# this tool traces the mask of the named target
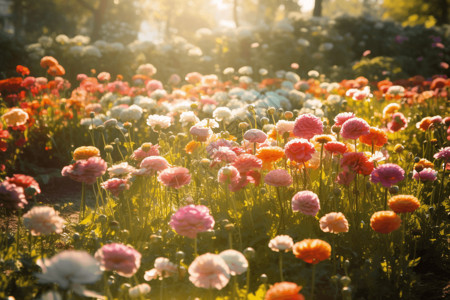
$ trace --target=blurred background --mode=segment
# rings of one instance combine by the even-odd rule
[[[35,75],[45,74],[38,64],[41,57],[52,54],[66,69],[68,79],[72,80],[80,73],[107,71],[114,75],[120,74],[127,78],[132,76],[141,63],[153,63],[158,69],[157,79],[166,80],[174,73],[184,76],[188,72],[197,71],[204,74],[221,72],[228,67],[250,66],[255,69],[266,68],[272,76],[278,70],[288,70],[294,62],[300,66],[295,71],[301,75],[313,68],[334,80],[364,75],[372,80],[384,78],[397,79],[406,78],[416,75],[431,76],[437,74],[448,74],[450,28],[449,23],[449,0],[270,0],[38,0],[0,0],[0,45],[2,52],[0,59],[0,79],[13,75],[16,64],[27,65]]]

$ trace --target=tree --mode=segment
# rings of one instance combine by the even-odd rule
[[[440,25],[449,23],[449,14],[450,0],[430,0],[426,1],[416,0],[384,0],[383,7],[385,11],[383,17],[392,19],[401,22],[405,25],[415,25],[419,24],[434,25],[433,23]]]
[[[315,3],[313,11],[313,16],[316,17],[321,17],[322,15],[322,0],[315,0]]]

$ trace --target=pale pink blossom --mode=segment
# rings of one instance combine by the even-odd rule
[[[131,187],[127,179],[112,178],[108,180],[101,183],[101,187],[106,190],[111,192],[114,196],[119,196],[120,192],[127,190]]]
[[[178,273],[178,269],[177,265],[171,262],[168,258],[162,257],[157,257],[154,263],[154,268],[150,270],[145,272],[144,277],[145,280],[148,281],[155,279],[161,279],[170,277],[175,275]]]
[[[158,145],[153,145],[150,143],[144,143],[142,146],[135,150],[131,157],[133,159],[137,161],[141,161],[145,158],[151,156],[158,156],[159,154],[159,150],[160,146]]]
[[[170,165],[166,159],[160,156],[150,156],[143,159],[140,165],[140,171],[139,175],[153,175],[157,172],[160,172],[170,167]]]
[[[4,208],[8,213],[14,210],[23,209],[28,203],[25,196],[23,188],[7,181],[5,181],[0,183],[0,207]]]
[[[98,157],[91,157],[86,160],[77,160],[74,164],[64,167],[62,171],[62,176],[68,176],[75,181],[82,182],[87,184],[91,184],[95,183],[97,178],[101,176],[106,172],[107,166],[106,162],[102,158]]]
[[[248,129],[244,134],[243,138],[248,141],[252,143],[262,143],[267,140],[267,135],[262,131],[258,129]]]
[[[229,182],[229,183],[234,182],[238,182],[241,178],[239,171],[234,167],[232,166],[227,166],[221,168],[218,173],[218,180],[220,183],[224,183]]]
[[[198,233],[207,231],[213,228],[215,223],[213,218],[210,214],[208,207],[201,205],[189,205],[179,209],[171,218],[169,225],[179,234],[191,238],[195,238]]]
[[[213,288],[219,290],[223,288],[228,284],[230,277],[230,270],[228,266],[222,257],[216,254],[207,253],[197,257],[190,265],[188,271],[190,275],[189,279],[196,287],[208,289]]]
[[[314,216],[317,214],[320,209],[320,204],[318,196],[314,193],[310,191],[301,191],[299,192],[293,196],[292,201],[292,210],[295,212],[299,211],[304,214]]]
[[[349,225],[347,220],[343,214],[339,212],[332,212],[323,216],[320,220],[320,227],[323,232],[338,233],[344,232],[348,232],[349,228]]]
[[[294,129],[295,123],[295,121],[292,121],[280,120],[276,123],[276,127],[275,127],[278,134],[282,135],[286,132],[292,133]]]
[[[291,176],[286,170],[282,169],[277,169],[271,171],[267,173],[264,179],[265,183],[272,186],[278,187],[291,185],[293,182],[293,180]]]
[[[294,244],[293,240],[290,236],[286,235],[279,235],[269,241],[268,247],[273,251],[278,252],[286,252],[291,251]]]
[[[160,173],[158,177],[158,181],[167,187],[171,187],[177,189],[178,189],[185,185],[189,184],[191,180],[191,176],[188,169],[187,169],[183,167],[174,167],[170,168],[165,169],[161,172]]]
[[[244,255],[241,252],[231,249],[223,251],[218,255],[225,261],[228,266],[230,270],[230,275],[235,276],[235,275],[239,275],[247,271],[248,267],[248,262]]]
[[[62,233],[65,220],[59,216],[58,212],[55,211],[52,207],[42,206],[35,206],[29,211],[23,215],[23,221],[25,228],[29,229],[33,236],[48,235],[54,233],[58,234]]]
[[[95,253],[95,258],[100,262],[101,270],[115,271],[121,276],[126,277],[130,277],[134,275],[140,267],[141,259],[141,254],[136,250],[133,247],[122,244],[116,243],[112,243],[110,244],[106,244]]]

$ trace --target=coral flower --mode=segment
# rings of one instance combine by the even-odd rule
[[[286,170],[282,169],[275,169],[277,170],[273,170],[266,174],[264,180],[266,184],[277,187],[286,186],[290,186],[293,182],[293,180],[291,176]]]
[[[153,145],[150,143],[143,143],[142,146],[135,150],[131,157],[133,159],[139,162],[143,160],[145,158],[151,156],[159,156],[159,145]]]
[[[315,135],[323,133],[323,124],[320,118],[308,113],[309,114],[304,114],[299,116],[295,121],[293,132],[294,135],[300,138],[311,139]]]
[[[401,223],[401,219],[395,212],[391,211],[380,211],[373,214],[370,220],[370,224],[373,230],[377,231],[377,232],[386,234],[398,229],[400,227]]]
[[[198,233],[207,231],[213,229],[215,222],[213,218],[210,214],[208,207],[201,205],[189,205],[179,209],[171,218],[169,225],[179,234],[191,238],[196,238]]]
[[[342,113],[339,113],[334,119],[335,124],[334,125],[338,126],[342,126],[346,121],[350,119],[355,118],[355,115],[351,112],[346,112]]]
[[[373,163],[369,159],[364,153],[360,152],[348,152],[343,154],[341,161],[341,167],[345,172],[351,171],[359,174],[366,175],[370,175],[374,167]]]
[[[284,156],[284,151],[281,147],[275,146],[270,146],[268,147],[263,147],[258,149],[256,154],[256,158],[257,157],[262,160],[264,169],[270,169],[272,168],[272,164],[277,162],[283,158]]]
[[[48,68],[47,73],[52,76],[61,76],[65,75],[65,70],[62,65],[56,64],[58,65],[51,66]]]
[[[387,163],[389,164],[384,164],[379,166],[372,171],[370,175],[370,181],[374,183],[381,183],[384,187],[388,188],[404,179],[404,170],[399,166],[395,164]]]
[[[316,151],[314,145],[312,143],[305,139],[294,139],[290,141],[285,145],[285,151],[286,157],[292,161],[303,163],[311,159],[313,155]]]
[[[330,141],[332,142],[329,142],[324,145],[324,149],[329,152],[335,155],[338,154],[342,155],[346,152],[348,151],[347,147],[344,143],[335,141]]]
[[[416,128],[420,129],[420,130],[424,131],[428,130],[431,125],[432,125],[431,118],[432,117],[426,117],[424,118],[416,124]]]
[[[45,56],[41,59],[40,64],[40,66],[43,68],[48,68],[52,66],[58,65],[58,62],[54,57],[50,56]]]
[[[285,282],[279,282],[274,284],[267,292],[264,299],[267,300],[303,300],[305,299],[303,295],[298,292],[303,288],[295,283],[283,281]]]
[[[292,210],[295,212],[299,211],[304,214],[314,216],[317,214],[320,209],[320,202],[318,196],[314,193],[310,191],[300,191],[293,196],[292,201]]]
[[[243,154],[239,156],[238,156],[232,165],[242,174],[244,174],[252,170],[257,170],[262,168],[262,160],[253,155],[249,154]]]
[[[366,121],[360,118],[355,117],[348,120],[343,124],[342,125],[340,133],[343,138],[357,140],[360,136],[365,135],[370,133],[370,127]]]
[[[286,252],[291,251],[294,244],[293,240],[290,236],[286,235],[279,235],[269,241],[268,247],[273,251],[276,252]]]
[[[348,232],[349,228],[349,225],[347,220],[343,214],[339,212],[332,212],[323,216],[320,220],[320,227],[323,232],[338,233],[344,232]]]
[[[420,205],[420,203],[418,199],[412,195],[396,195],[389,199],[388,204],[391,209],[396,213],[401,213],[414,212]]]
[[[359,141],[367,145],[381,147],[386,144],[388,140],[386,132],[378,128],[374,127],[370,127],[370,131],[369,134],[360,136]]]
[[[160,156],[150,156],[143,159],[140,165],[141,170],[145,168],[145,175],[153,175],[157,172],[160,172],[170,167],[170,165],[166,159]]]
[[[171,167],[173,168],[168,168],[164,170],[160,173],[158,177],[158,181],[165,185],[165,186],[170,187],[177,189],[178,189],[185,185],[189,184],[191,180],[191,176],[188,169],[187,169],[183,167]]]
[[[99,157],[100,155],[100,151],[97,147],[91,146],[84,146],[76,148],[73,154],[73,159],[76,160],[85,160],[90,158],[91,157]]]
[[[417,181],[425,182],[430,181],[435,181],[437,178],[437,174],[438,172],[433,169],[429,168],[425,168],[419,172],[415,170],[413,172],[413,178]]]
[[[107,165],[105,161],[99,157],[92,157],[88,159],[76,161],[74,164],[64,167],[62,171],[62,176],[68,176],[72,179],[76,181],[91,184],[95,183],[97,178],[106,173]]]
[[[40,187],[36,180],[32,177],[27,175],[21,174],[15,174],[11,177],[6,177],[6,181],[24,189],[24,193],[25,192],[27,197],[31,197],[37,194],[41,193]],[[30,194],[26,189],[30,187],[34,189],[34,194]]]
[[[263,143],[265,142],[267,138],[267,134],[266,134],[262,131],[258,129],[248,129],[244,134],[243,138],[248,141],[252,143]]]
[[[64,218],[59,217],[58,213],[52,207],[40,206],[35,206],[29,211],[23,215],[23,221],[25,228],[29,229],[33,236],[48,235],[54,233],[60,234],[63,230],[63,226],[65,222]]]
[[[190,275],[189,279],[196,287],[208,289],[213,288],[219,290],[223,288],[228,284],[230,277],[230,270],[227,264],[221,256],[216,254],[207,253],[197,257],[191,264],[188,269],[189,275]]]
[[[141,254],[136,250],[133,247],[117,243],[112,243],[110,244],[106,244],[95,253],[95,257],[100,263],[102,270],[116,271],[120,276],[126,277],[130,277],[134,275],[140,267],[141,259]]]
[[[328,259],[331,255],[331,246],[326,242],[322,240],[318,239],[306,239],[301,241],[294,244],[293,248],[293,252],[296,257],[301,259],[306,262],[312,264],[316,264],[324,260]]]

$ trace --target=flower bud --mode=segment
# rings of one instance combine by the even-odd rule
[[[286,111],[284,114],[284,116],[287,120],[292,119],[294,115],[293,112],[289,111]]]
[[[113,151],[113,146],[111,145],[106,145],[104,149],[106,153],[112,153]]]
[[[232,223],[228,223],[230,224],[225,225],[225,230],[230,231],[228,232],[232,232],[235,228],[235,225]]]
[[[239,124],[239,128],[242,130],[246,130],[249,126],[249,124],[245,122],[240,122]]]
[[[260,277],[260,281],[264,284],[266,284],[268,281],[268,276],[266,274],[262,274]]]
[[[130,122],[126,122],[123,124],[124,128],[129,129],[132,127],[132,123]]]
[[[350,277],[346,276],[342,276],[344,277],[341,277],[340,281],[343,286],[346,287],[349,285],[350,285],[351,281]]]
[[[267,110],[267,112],[269,115],[273,115],[275,112],[277,110],[273,107],[269,107]]]
[[[403,152],[404,148],[404,146],[400,144],[396,144],[394,148],[394,152],[395,152],[399,154]]]
[[[393,195],[394,195],[398,194],[399,190],[399,187],[396,185],[392,186],[389,188],[389,193]]]
[[[255,250],[251,247],[247,247],[243,252],[244,256],[248,259],[246,260],[250,260],[254,259],[255,255]]]
[[[266,117],[262,117],[261,119],[261,123],[264,125],[268,124],[269,123],[269,119]]]
[[[182,251],[177,251],[175,255],[177,261],[180,261],[184,259],[185,257],[185,253]]]
[[[336,134],[340,133],[341,127],[342,126],[333,125],[331,128],[332,132],[334,132]]]
[[[94,112],[90,112],[89,116],[91,119],[95,118],[95,113]]]

